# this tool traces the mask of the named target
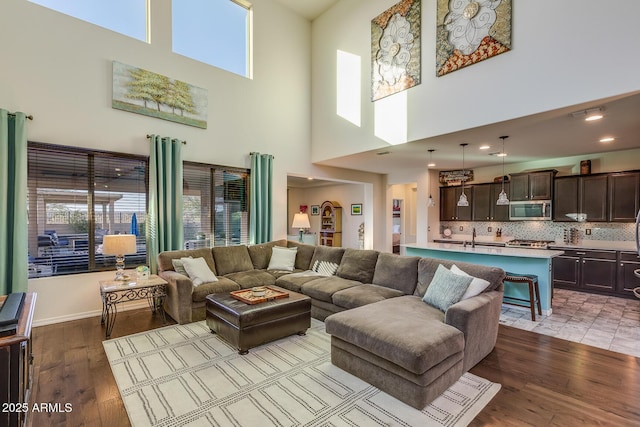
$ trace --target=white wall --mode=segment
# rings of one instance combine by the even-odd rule
[[[375,111],[386,104],[398,101],[406,108],[406,117],[387,115],[379,122],[398,129],[406,126],[409,141],[440,135],[634,91],[640,89],[640,56],[631,53],[636,51],[640,33],[636,18],[640,13],[640,2],[629,0],[616,2],[616,7],[609,7],[599,0],[548,0],[513,2],[513,50],[441,77],[435,77],[436,0],[422,0],[422,84],[408,90],[372,103],[370,99],[371,52],[370,21],[398,0],[354,0],[340,2],[312,23],[312,61],[314,73],[312,95],[312,159],[318,161],[388,146],[387,142],[375,136]],[[336,115],[336,53],[337,49],[359,56],[361,60],[361,127],[356,126]]]

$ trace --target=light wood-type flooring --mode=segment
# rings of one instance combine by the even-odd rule
[[[619,426],[640,426],[640,358],[507,326],[500,325],[497,346],[491,354],[470,371],[475,374],[501,384],[501,390],[472,423],[471,426],[592,426],[596,425]],[[98,317],[33,328],[34,384],[31,403],[60,403],[63,409],[66,403],[71,404],[72,411],[32,412],[29,417],[29,424],[35,427],[46,426],[99,426],[117,427],[129,425],[128,418],[103,349],[104,331]],[[113,338],[164,326],[159,316],[151,314],[147,308],[119,313],[112,335]]]

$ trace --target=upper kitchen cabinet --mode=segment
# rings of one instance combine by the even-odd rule
[[[610,221],[615,222],[634,222],[640,205],[640,172],[622,172],[620,173],[614,173],[609,175],[609,189],[610,193],[609,216]]]
[[[608,175],[591,175],[587,176],[578,176],[562,177],[554,179],[553,216],[553,221],[578,221],[603,222],[608,220]]]
[[[470,221],[472,217],[472,213],[473,199],[474,199],[472,186],[467,185],[463,188],[469,202],[469,206],[463,207],[456,206],[462,192],[462,186],[448,187],[440,187],[440,221],[447,221],[457,220],[464,221]]]
[[[510,201],[516,201],[541,200],[552,200],[553,179],[557,171],[555,170],[542,171],[526,173],[510,174],[511,178],[510,189]]]
[[[472,221],[509,221],[509,205],[495,205],[499,195],[502,190],[502,183],[489,183],[487,184],[481,184],[473,185]],[[509,194],[510,185],[509,182],[505,182],[504,187],[506,193]]]

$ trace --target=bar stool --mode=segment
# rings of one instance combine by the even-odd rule
[[[538,275],[521,274],[506,272],[506,276],[504,280],[505,286],[507,282],[514,283],[528,283],[529,300],[525,299],[510,297],[503,297],[503,303],[508,304],[526,307],[529,307],[531,311],[531,317],[532,321],[535,321],[535,309],[537,305],[538,315],[542,315],[538,279]]]

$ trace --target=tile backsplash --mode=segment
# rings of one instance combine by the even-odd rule
[[[564,222],[542,221],[485,222],[479,221],[470,222],[456,221],[454,222],[440,222],[441,233],[446,226],[452,230],[454,239],[456,234],[469,235],[475,226],[477,236],[494,236],[497,228],[501,228],[503,239],[511,238],[541,240],[554,240],[561,243],[564,238],[564,231],[573,228],[578,229],[579,240],[626,241],[635,241],[635,223],[629,223]],[[591,235],[586,234],[587,229],[591,230]],[[491,232],[487,231],[489,227],[493,228]],[[464,228],[460,232],[460,227]]]

